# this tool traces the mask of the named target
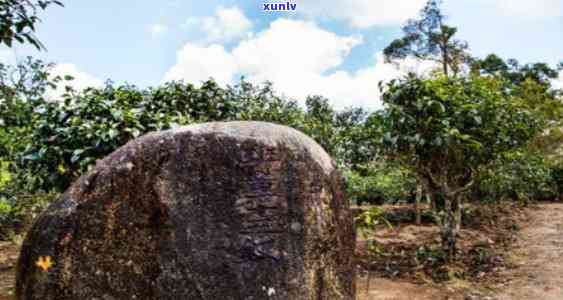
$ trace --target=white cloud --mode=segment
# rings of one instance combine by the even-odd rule
[[[238,7],[224,8],[226,7],[218,7],[214,16],[202,18],[188,18],[183,26],[187,28],[195,28],[202,31],[205,35],[202,42],[206,43],[221,42],[229,42],[246,36],[252,27],[252,23]]]
[[[341,37],[333,33],[319,28],[314,23],[284,19],[278,19],[270,24],[270,27],[253,38],[243,41],[233,51],[242,71],[258,80],[275,79],[281,77],[299,76],[298,74],[310,73],[319,74],[340,65],[353,48],[362,42],[362,38],[358,36]]]
[[[407,70],[414,71],[425,71],[431,66],[427,64],[419,64],[413,60],[403,61],[401,71],[389,64],[384,63],[382,55],[377,55],[371,64],[355,72],[338,69],[354,47],[362,43],[361,36],[340,36],[332,32],[321,29],[315,23],[286,19],[278,19],[270,24],[269,28],[240,42],[232,51],[228,52],[221,45],[199,46],[192,44],[187,44],[178,52],[176,64],[167,72],[164,81],[183,79],[189,82],[198,83],[212,76],[221,84],[233,83],[241,75],[245,75],[248,80],[255,83],[261,83],[267,80],[272,81],[277,91],[302,101],[309,95],[322,95],[330,99],[336,108],[343,108],[349,106],[360,106],[371,109],[380,107],[378,82],[399,76]]]
[[[161,36],[167,32],[169,28],[166,25],[162,24],[154,24],[150,26],[149,26],[148,30],[152,37],[155,38]]]
[[[46,96],[47,99],[58,99],[61,95],[65,93],[65,86],[71,86],[75,91],[80,91],[88,87],[99,87],[103,86],[103,81],[95,76],[91,75],[80,70],[73,64],[67,63],[58,64],[51,70],[50,74],[52,78],[58,76],[63,78],[67,75],[72,76],[74,80],[67,81],[63,80],[57,84],[57,88],[48,92]]]
[[[298,11],[315,16],[326,17],[344,20],[350,23],[353,27],[364,28],[379,25],[392,25],[399,24],[416,15],[426,2],[426,0],[328,0],[324,1],[314,0],[300,0],[298,3]]]
[[[237,70],[237,65],[233,55],[227,52],[223,46],[215,44],[208,46],[200,46],[188,43],[177,53],[177,63],[168,71],[164,77],[164,81],[179,80],[184,80],[196,84],[209,78],[212,77],[219,83],[224,85],[231,82]]]

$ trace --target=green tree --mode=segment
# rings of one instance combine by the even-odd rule
[[[516,59],[509,59],[505,61],[500,57],[495,54],[490,54],[482,59],[473,59],[471,63],[471,70],[474,74],[499,76],[507,79],[510,84],[517,86],[523,83],[527,80],[531,80],[545,87],[548,89],[552,87],[552,80],[557,78],[559,75],[558,69],[550,67],[548,64],[540,62],[521,65]]]
[[[40,21],[38,14],[41,10],[45,10],[49,6],[54,5],[63,6],[62,2],[55,0],[0,0],[0,45],[3,44],[11,48],[14,40],[22,44],[29,43],[39,50],[46,49],[35,35],[36,26]]]
[[[516,59],[510,59],[506,61],[494,54],[491,54],[482,59],[476,59],[472,62],[471,69],[473,75],[478,76],[482,75],[491,76],[504,80],[504,88],[506,93],[512,96],[529,110],[535,113],[536,117],[544,120],[547,124],[548,128],[534,139],[530,144],[530,149],[534,152],[539,152],[549,158],[557,160],[558,147],[563,143],[561,131],[563,127],[563,98],[562,91],[555,90],[553,84],[553,80],[559,76],[559,68],[552,68],[548,64],[539,62],[535,63],[521,64]]]
[[[444,76],[450,76],[450,71],[455,75],[461,71],[462,66],[471,59],[467,52],[468,44],[464,41],[459,40],[454,37],[457,32],[457,28],[449,26],[445,24],[445,18],[440,9],[441,0],[429,0],[423,9],[421,10],[419,19],[410,19],[403,28],[404,36],[393,41],[384,50],[384,54],[386,62],[392,62],[409,57],[414,57],[418,59],[434,61],[441,65]]]
[[[441,78],[424,80],[411,75],[405,79],[392,81],[386,88],[382,98],[386,106],[383,126],[385,130],[382,144],[387,155],[402,162],[405,167],[409,165],[435,201],[439,197],[443,199],[445,204],[439,215],[443,247],[451,260],[455,257],[457,235],[460,228],[462,202],[465,194],[471,187],[479,170],[496,159],[501,153],[523,146],[541,130],[543,125],[532,113],[504,93],[502,82],[494,78],[480,77]]]
[[[289,126],[303,130],[303,124],[304,112],[297,102],[286,98],[276,94],[274,90],[272,82],[266,82],[260,86],[257,86],[245,81],[244,77],[240,84],[228,88],[229,93],[234,103],[238,103],[238,112],[233,116],[233,120],[248,120],[272,122]]]
[[[0,62],[0,121],[5,127],[18,126],[22,126],[30,123],[33,111],[37,105],[45,102],[45,94],[48,90],[55,89],[57,85],[62,79],[60,76],[50,76],[50,72],[54,65],[46,63],[41,60],[35,59],[31,57],[27,57],[26,59],[14,66],[4,64]]]
[[[44,63],[45,62],[28,57],[26,59],[15,66],[7,65],[0,63],[0,161],[4,161],[11,171],[15,172],[13,163],[16,159],[17,154],[23,152],[31,136],[31,126],[35,111],[38,107],[46,102],[44,95],[47,90],[54,88],[61,79],[60,77],[51,77],[49,73],[53,65]]]

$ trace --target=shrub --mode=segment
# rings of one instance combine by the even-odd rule
[[[18,192],[16,190],[18,187],[12,181],[0,189],[0,240],[5,240],[11,238],[11,236],[24,232],[38,214],[42,212],[58,195],[55,193],[49,193],[39,192],[35,194]]]
[[[563,199],[563,163],[559,163],[559,164],[552,167],[551,170],[552,177],[557,190],[557,195],[559,199]]]
[[[540,155],[524,151],[513,151],[505,154],[486,169],[481,172],[478,182],[476,196],[485,201],[494,201],[504,199],[511,199],[525,201],[532,200],[551,200],[557,197],[558,193],[556,179],[553,175],[557,176],[556,171],[550,167],[547,161]]]
[[[342,165],[353,166],[370,158],[374,150],[369,144],[369,130],[363,130],[366,115],[362,110],[352,109],[336,113],[325,98],[319,97],[308,97],[305,110],[292,100],[276,95],[269,83],[257,86],[244,82],[233,87],[221,88],[212,79],[199,86],[177,82],[171,82],[157,88],[141,89],[128,85],[116,87],[109,81],[104,88],[90,88],[80,92],[68,91],[60,101],[39,103],[35,107],[27,139],[20,143],[24,148],[13,151],[17,168],[35,173],[32,184],[35,190],[64,190],[93,164],[130,140],[149,132],[163,130],[196,122],[246,120],[274,122],[296,128],[311,136],[329,152]]]
[[[363,203],[375,204],[392,203],[409,200],[413,196],[416,185],[415,179],[410,172],[403,168],[393,165],[382,165],[377,167],[372,164],[364,167],[357,171],[347,170],[343,173],[346,179],[348,197],[355,203],[359,205]]]
[[[274,97],[267,85],[260,89],[244,84],[238,87],[225,89],[221,88],[213,81],[207,81],[199,89],[192,85],[175,82],[166,84],[158,88],[142,90],[130,85],[115,87],[109,82],[104,88],[97,89],[91,88],[79,93],[71,91],[64,95],[62,101],[42,103],[35,108],[30,137],[24,151],[17,152],[16,162],[18,168],[36,173],[33,184],[35,190],[53,190],[62,191],[99,159],[104,157],[130,140],[148,132],[162,130],[195,122],[255,119],[291,123],[287,118],[294,118],[299,108],[295,103]]]

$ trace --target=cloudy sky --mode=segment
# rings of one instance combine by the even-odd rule
[[[135,84],[142,87],[158,85],[164,81],[182,79],[196,84],[212,76],[221,84],[234,84],[242,75],[254,82],[272,81],[277,91],[299,100],[310,94],[318,94],[328,97],[337,108],[353,105],[371,109],[379,107],[377,82],[397,76],[404,70],[425,71],[428,64],[406,61],[400,71],[382,61],[381,51],[388,43],[401,35],[400,27],[405,20],[416,15],[425,0],[293,0],[297,7],[295,12],[263,12],[262,5],[265,1],[247,0],[243,1],[225,0],[188,1],[174,0],[150,1],[146,0],[122,1],[97,0],[93,1],[65,1],[66,8],[51,7],[45,14],[37,35],[47,47],[49,52],[39,53],[27,47],[17,47],[13,50],[0,47],[0,61],[13,61],[15,57],[33,55],[58,64],[54,71],[58,74],[71,74],[76,78],[73,84],[80,88],[91,85],[99,86],[107,79]],[[459,37],[468,41],[473,55],[482,56],[494,52],[506,58],[515,58],[523,62],[545,61],[554,65],[563,59],[563,0],[445,0],[444,9],[450,23],[459,27]],[[563,73],[558,84],[563,85]]]

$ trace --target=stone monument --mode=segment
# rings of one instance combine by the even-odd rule
[[[19,300],[82,299],[191,299],[195,300],[240,299],[304,299],[351,300],[355,298],[354,250],[355,238],[352,218],[343,192],[343,182],[328,154],[308,136],[288,127],[262,122],[220,122],[200,124],[149,134],[130,142],[99,162],[95,167],[76,182],[37,219],[23,244],[18,265],[16,294]]]

